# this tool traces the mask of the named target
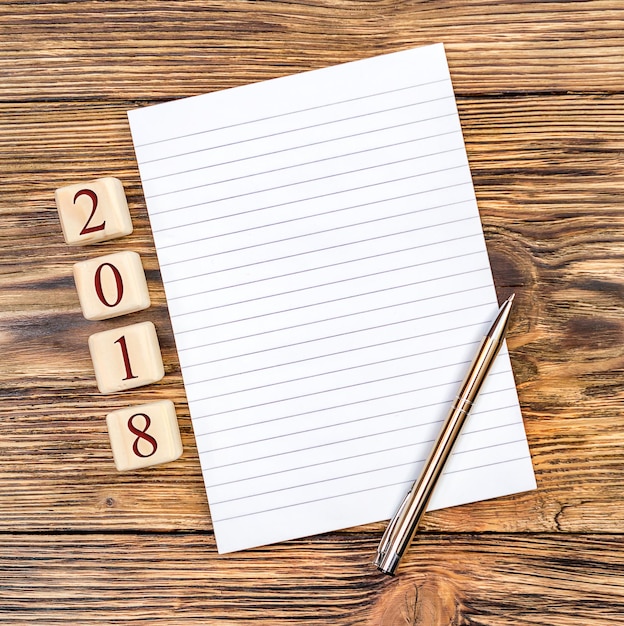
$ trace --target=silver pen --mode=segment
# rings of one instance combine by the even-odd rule
[[[480,346],[438,437],[419,477],[408,492],[395,515],[390,522],[380,542],[374,563],[380,571],[393,575],[401,559],[411,542],[436,485],[468,414],[495,359],[504,341],[514,294],[504,302]]]

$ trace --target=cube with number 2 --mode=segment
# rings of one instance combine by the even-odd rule
[[[82,183],[69,185],[56,190],[55,199],[65,242],[70,245],[86,245],[127,235],[132,232],[132,223],[124,190],[121,181],[111,176]]]
[[[174,405],[169,399],[115,411],[107,415],[106,419],[115,465],[118,471],[126,471],[174,461],[181,456],[183,449]]]
[[[150,299],[144,271],[139,254],[133,251],[124,251],[77,262],[73,268],[74,278],[83,315],[87,320],[101,320],[111,318],[145,309],[150,306]]]
[[[148,321],[93,334],[87,339],[94,367],[97,385],[101,393],[108,394],[145,385],[159,381],[164,375],[164,368],[157,335],[153,322]]]

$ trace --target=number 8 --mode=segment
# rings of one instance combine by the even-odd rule
[[[142,458],[147,458],[153,455],[156,451],[158,446],[156,439],[147,433],[147,431],[151,424],[151,419],[146,413],[138,413],[131,416],[128,420],[127,425],[130,432],[136,436],[132,449],[135,455]],[[141,439],[147,441],[152,447],[152,451],[147,454],[143,454],[139,449],[139,443]],[[134,418],[142,416],[146,422],[143,430],[140,430],[133,425]]]

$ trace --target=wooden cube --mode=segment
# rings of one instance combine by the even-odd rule
[[[150,307],[150,299],[144,271],[139,254],[132,251],[123,251],[75,263],[73,268],[74,278],[83,315],[87,320],[101,320],[115,317],[144,309]]]
[[[94,367],[97,385],[101,393],[108,394],[157,382],[164,377],[164,369],[158,340],[154,324],[148,320],[140,323],[96,333],[89,337],[88,343]]]
[[[174,404],[169,400],[160,401],[119,410],[109,413],[106,419],[115,465],[118,471],[127,471],[174,461],[181,456],[183,449]]]
[[[91,181],[66,186],[56,190],[55,199],[65,242],[70,245],[86,245],[127,235],[132,232],[132,223],[124,190],[121,181],[111,176]]]

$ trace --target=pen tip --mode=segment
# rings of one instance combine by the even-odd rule
[[[510,297],[508,298],[508,302],[511,304],[514,300],[515,296],[515,293],[512,293]]]

